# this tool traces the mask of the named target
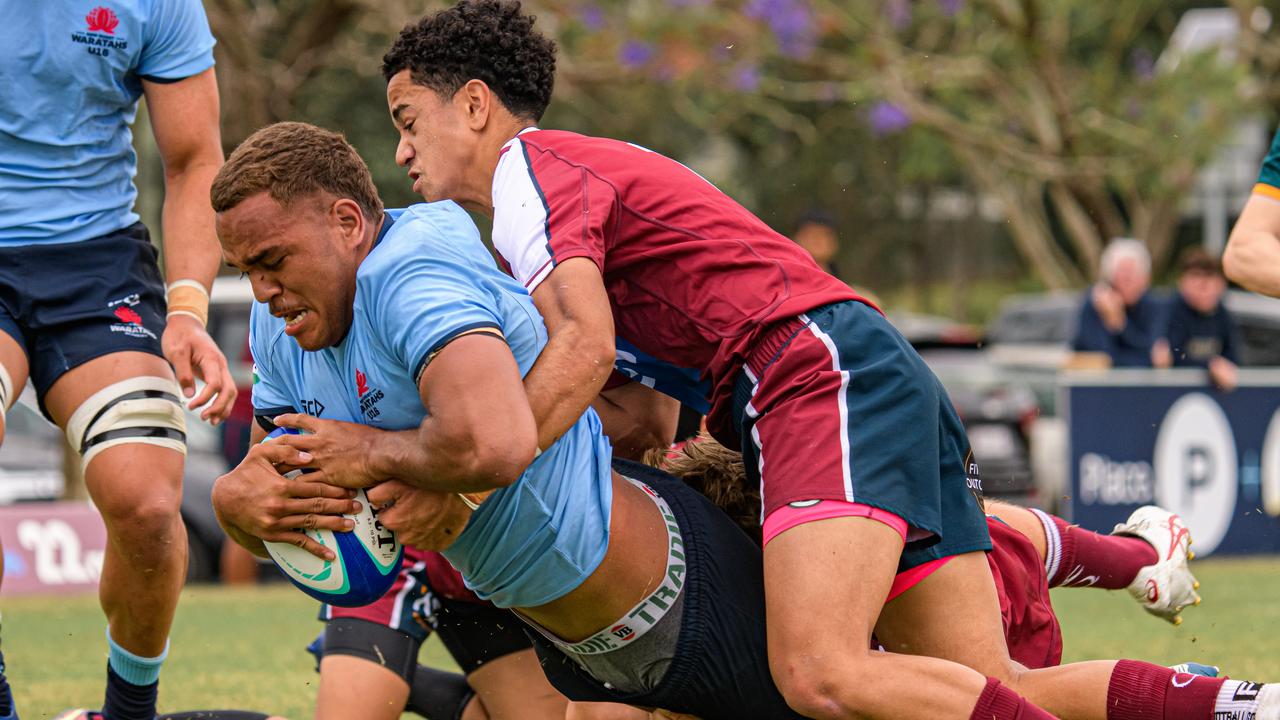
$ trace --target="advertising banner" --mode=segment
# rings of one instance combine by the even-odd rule
[[[23,503],[0,507],[0,540],[3,544],[4,572],[0,595],[39,593],[59,594],[71,591],[95,590],[100,576],[106,542],[105,526],[93,506],[88,502],[60,502]]]
[[[1107,531],[1141,505],[1157,504],[1181,515],[1192,534],[1198,557],[1214,553],[1280,553],[1280,375],[1273,371],[1242,371],[1240,388],[1224,393],[1205,385],[1203,372],[1116,371],[1097,375],[1067,375],[1063,389],[1068,428],[1071,489],[1065,508],[1070,521],[1092,530]]]

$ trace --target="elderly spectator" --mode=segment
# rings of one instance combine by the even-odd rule
[[[1077,352],[1105,354],[1113,367],[1151,367],[1153,343],[1161,328],[1162,308],[1149,294],[1151,260],[1145,244],[1136,239],[1122,238],[1111,241],[1101,257],[1100,278],[1083,301],[1072,349]]]
[[[1239,342],[1234,324],[1222,301],[1226,286],[1226,282],[1217,259],[1201,248],[1195,247],[1187,250],[1180,259],[1180,275],[1176,294],[1170,299],[1163,336],[1155,345],[1153,360],[1156,367],[1201,367],[1207,369],[1214,385],[1228,391],[1236,386]]]

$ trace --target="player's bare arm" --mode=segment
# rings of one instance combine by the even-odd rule
[[[557,265],[532,293],[534,303],[543,317],[549,337],[547,345],[525,378],[524,389],[537,424],[538,448],[547,448],[574,424],[601,391],[612,370],[615,358],[614,329],[610,305],[599,268],[589,258],[580,257],[569,259]]]
[[[519,367],[502,337],[486,332],[475,332],[455,338],[428,362],[418,383],[421,397],[428,414],[417,430],[387,431],[351,423],[293,415],[277,417],[277,425],[305,430],[310,434],[284,437],[277,441],[313,456],[306,466],[317,468],[324,482],[351,487],[368,487],[393,478],[426,490],[471,493],[505,487],[516,481],[535,456],[536,427],[520,381]]]
[[[1280,201],[1255,192],[1249,199],[1232,231],[1223,258],[1223,269],[1228,278],[1250,290],[1270,296],[1280,296]]]
[[[227,417],[237,394],[225,358],[203,326],[207,320],[207,295],[220,263],[220,250],[214,231],[214,215],[209,200],[209,187],[223,161],[219,125],[219,104],[213,68],[171,84],[142,81],[154,134],[164,166],[166,190],[162,218],[166,283],[170,288],[170,312],[162,340],[164,352],[192,409],[207,404],[200,416],[216,424]],[[194,381],[198,378],[206,384],[197,395]]]
[[[637,461],[641,461],[648,450],[655,448],[667,448],[673,442],[678,421],[680,402],[634,380],[620,386],[603,390],[591,404],[600,417],[605,434],[609,437],[615,456]]]

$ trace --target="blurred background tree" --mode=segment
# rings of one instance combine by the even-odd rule
[[[1126,234],[1146,240],[1160,266],[1179,242],[1180,219],[1198,171],[1230,137],[1239,121],[1280,103],[1280,43],[1260,20],[1277,0],[1231,0],[1242,28],[1225,53],[1216,46],[1174,54],[1166,52],[1183,13],[1214,4],[1188,1],[990,0],[528,0],[524,5],[561,45],[556,96],[543,125],[627,139],[673,156],[700,172],[787,235],[806,209],[825,208],[842,229],[841,264],[848,280],[920,309],[975,319],[991,311],[982,289],[993,284],[992,298],[1014,289],[1078,287],[1091,278],[1105,239]],[[216,36],[225,146],[229,150],[255,128],[284,118],[305,120],[343,131],[364,154],[389,205],[413,202],[403,171],[394,165],[395,134],[386,116],[380,59],[402,25],[446,4],[439,0],[204,0]]]
[[[1157,61],[1182,13],[1204,3],[1143,0],[1104,4],[1091,0],[887,0],[859,3],[824,0],[653,0],[614,4],[567,0],[556,8],[584,29],[561,35],[568,55],[616,59],[635,73],[669,84],[673,96],[668,106],[706,127],[754,127],[766,142],[820,147],[828,170],[861,157],[873,161],[856,167],[878,187],[893,190],[900,221],[904,189],[926,199],[942,187],[965,189],[996,201],[1011,239],[1030,272],[1048,288],[1077,286],[1094,273],[1102,244],[1110,237],[1130,235],[1146,240],[1160,264],[1172,249],[1182,198],[1239,118],[1256,108],[1259,96],[1247,82],[1252,57],[1211,48]],[[844,139],[890,146],[857,153],[833,144],[832,114],[844,118]],[[773,176],[767,159],[754,154],[747,164],[766,165],[750,177]],[[910,219],[917,230],[931,208],[923,203],[924,216]],[[886,171],[873,168],[887,157],[894,158]],[[586,32],[593,25],[613,32]],[[885,136],[906,135],[885,144]]]

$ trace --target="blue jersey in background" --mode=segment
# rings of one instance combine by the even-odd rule
[[[213,40],[200,0],[0,0],[0,139],[0,244],[14,245],[80,241],[118,231],[139,221],[134,211],[136,161],[130,129],[142,91],[141,81],[176,82],[213,67]]]

